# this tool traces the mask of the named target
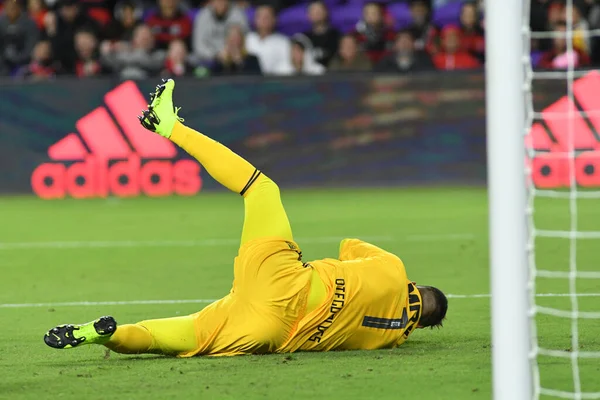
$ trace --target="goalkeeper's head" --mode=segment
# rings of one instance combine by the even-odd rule
[[[416,286],[421,295],[422,303],[421,316],[419,322],[419,328],[432,327],[441,327],[445,318],[448,306],[448,302],[446,297],[442,291],[434,287],[428,286]]]

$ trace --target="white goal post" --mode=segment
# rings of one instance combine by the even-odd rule
[[[488,189],[490,236],[493,392],[495,400],[524,400],[532,398],[532,380],[530,364],[529,303],[527,249],[528,238],[526,213],[527,199],[525,181],[525,153],[524,140],[526,125],[524,78],[525,67],[528,57],[524,57],[526,47],[523,20],[528,13],[525,9],[529,0],[485,0],[486,28],[486,84]]]
[[[600,29],[589,29],[575,0],[556,2],[562,15],[554,31],[530,32],[530,0],[486,0],[486,89],[490,267],[491,286],[493,394],[495,400],[516,400],[556,398],[579,400],[600,398],[598,335],[600,302],[584,300],[599,297],[600,273],[596,259],[597,249],[589,239],[600,239],[598,221],[589,210],[599,210],[600,189],[600,71],[576,70],[576,65],[585,65],[585,53],[600,43]],[[548,224],[535,212],[534,201],[542,198],[568,201],[568,215],[562,215],[563,224]],[[554,61],[555,71],[532,70],[531,39],[552,41]],[[552,79],[552,87],[565,87],[565,93],[552,99],[533,95],[533,88],[543,87]],[[547,254],[540,245],[545,239],[564,240],[554,244],[565,252],[565,258]],[[539,286],[547,284],[549,280],[568,286],[568,293],[538,293]],[[589,18],[595,28],[600,24],[600,3],[590,3]],[[567,307],[541,302],[544,296],[562,296],[570,300]],[[559,167],[550,166],[549,159],[561,160],[564,174],[554,183],[538,179],[549,176],[557,179]],[[569,330],[560,334],[568,343],[547,339],[558,332],[557,325]],[[563,321],[546,325],[549,317]],[[570,375],[560,369],[561,365],[570,367]],[[563,376],[571,383],[570,388],[561,381]],[[578,200],[593,201],[580,206]],[[551,218],[562,218],[554,211]]]

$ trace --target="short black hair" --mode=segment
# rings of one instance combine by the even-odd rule
[[[270,10],[273,15],[273,16],[277,17],[278,15],[278,11],[274,4],[268,1],[262,1],[258,3],[257,2],[256,9],[261,8],[266,8]]]
[[[80,3],[76,0],[59,0],[57,5],[59,6],[57,7],[70,6],[78,6],[79,4]]]
[[[436,288],[431,286],[419,286],[418,288],[421,294],[422,302],[429,301],[427,302],[434,301],[434,310],[426,315],[422,313],[419,323],[421,327],[443,327],[443,320],[445,319],[448,307],[448,301],[443,292]]]
[[[318,4],[322,5],[327,9],[328,9],[327,5],[324,0],[310,0],[308,4],[309,6],[314,4]]]
[[[468,0],[470,1],[465,1],[461,6],[461,11],[465,8],[470,7],[474,7],[477,11],[478,7],[477,2],[472,0]]]
[[[324,0],[312,0],[309,2],[309,6],[313,5],[314,4],[320,4],[325,9],[326,17],[329,21],[330,17],[330,12],[329,8],[327,4]]]
[[[425,5],[428,9],[431,9],[431,4],[430,0],[410,0],[409,2],[409,6],[411,7],[417,4]]]
[[[373,5],[378,7],[382,12],[385,11],[385,4],[382,3],[381,0],[368,0],[364,2],[363,6],[363,10],[368,6]]]
[[[124,0],[120,2],[120,6],[122,9],[129,8],[135,10],[136,8],[136,3],[133,1],[135,0]]]
[[[467,1],[462,4],[460,10],[460,15],[462,16],[463,11],[468,8],[471,7],[474,9],[477,18],[481,18],[481,14],[479,10],[479,8],[476,2],[471,0],[472,1]]]
[[[402,35],[407,35],[411,37],[411,39],[415,40],[415,35],[413,31],[409,28],[402,28],[397,32],[396,37],[397,38]]]

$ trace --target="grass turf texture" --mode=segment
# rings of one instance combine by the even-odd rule
[[[443,330],[417,330],[405,344],[394,350],[186,359],[146,356],[105,355],[104,347],[90,346],[60,352],[46,347],[42,340],[43,332],[56,324],[85,322],[109,313],[121,323],[193,313],[205,305],[201,304],[70,306],[0,308],[0,371],[0,398],[12,399],[49,397],[99,399],[114,396],[130,399],[171,398],[233,399],[334,398],[365,399],[398,399],[406,393],[418,393],[420,399],[488,399],[491,393],[489,298],[450,298],[448,319]],[[228,292],[232,279],[232,264],[244,214],[240,197],[229,193],[205,193],[195,198],[72,200],[49,202],[28,198],[0,198],[0,243],[78,241],[84,246],[87,241],[174,241],[165,245],[115,247],[108,243],[95,248],[0,248],[0,304],[26,303],[184,299],[215,299]],[[307,260],[337,255],[339,240],[344,237],[374,238],[373,242],[403,257],[410,278],[422,284],[432,284],[451,294],[489,293],[486,195],[483,189],[444,189],[284,191],[284,201],[296,236]],[[541,347],[563,350],[571,348],[571,320],[541,316],[537,318]],[[569,201],[539,198],[536,202],[536,224],[542,229],[569,229]],[[554,270],[568,271],[569,239],[538,239],[537,267]],[[540,357],[542,386],[570,391],[573,387],[570,360]],[[583,391],[600,391],[600,362],[596,359],[579,360]],[[600,320],[580,320],[581,350],[600,351]],[[580,230],[598,230],[600,212],[591,199],[578,201]],[[597,267],[597,240],[578,240],[578,268],[590,271]],[[568,281],[561,279],[538,279],[538,293],[568,293]],[[540,305],[570,310],[569,297],[537,298]],[[582,311],[600,311],[599,297],[578,298]],[[577,280],[580,293],[600,293],[597,280]],[[174,242],[200,240],[196,246]],[[509,314],[505,323],[514,323]]]

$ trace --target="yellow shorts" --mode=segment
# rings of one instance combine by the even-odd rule
[[[247,322],[248,326],[241,327],[241,331],[251,333],[254,340],[268,346],[260,350],[274,352],[295,333],[299,321],[304,317],[313,269],[305,267],[300,259],[300,251],[296,243],[281,238],[271,237],[251,240],[241,247],[234,265],[234,282],[231,294],[238,306],[232,311],[246,314],[242,320]]]

